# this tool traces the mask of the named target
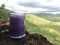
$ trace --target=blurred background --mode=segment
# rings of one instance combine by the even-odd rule
[[[30,34],[41,34],[45,37],[52,43],[55,45],[60,45],[60,0],[0,0],[0,23],[3,22],[9,22],[10,18],[9,20],[9,14],[13,12],[25,13],[25,21],[26,29],[29,33],[30,31]]]

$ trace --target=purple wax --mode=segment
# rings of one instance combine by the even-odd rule
[[[21,38],[25,37],[25,31],[24,18],[25,18],[24,14],[12,13],[10,15],[10,37],[13,38]]]

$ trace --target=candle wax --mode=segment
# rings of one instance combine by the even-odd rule
[[[17,15],[13,14],[11,15],[10,16],[10,36],[13,38],[17,38],[15,37],[20,38],[21,38],[25,36],[25,31],[24,18],[25,18],[24,15],[20,15],[16,14]]]

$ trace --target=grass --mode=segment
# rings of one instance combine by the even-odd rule
[[[57,21],[60,16],[59,14],[59,16],[55,15],[38,15],[30,14],[26,14],[25,23],[26,21],[26,27],[27,31],[28,31],[32,34],[41,34],[45,37],[52,43],[55,45],[60,45],[60,20],[58,21]],[[54,20],[55,19],[57,20]]]

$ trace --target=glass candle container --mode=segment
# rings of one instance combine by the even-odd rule
[[[25,26],[24,22],[25,16],[22,12],[22,14],[18,13],[11,13],[10,16],[10,29],[9,36],[12,38],[22,38],[26,36],[25,31]]]

